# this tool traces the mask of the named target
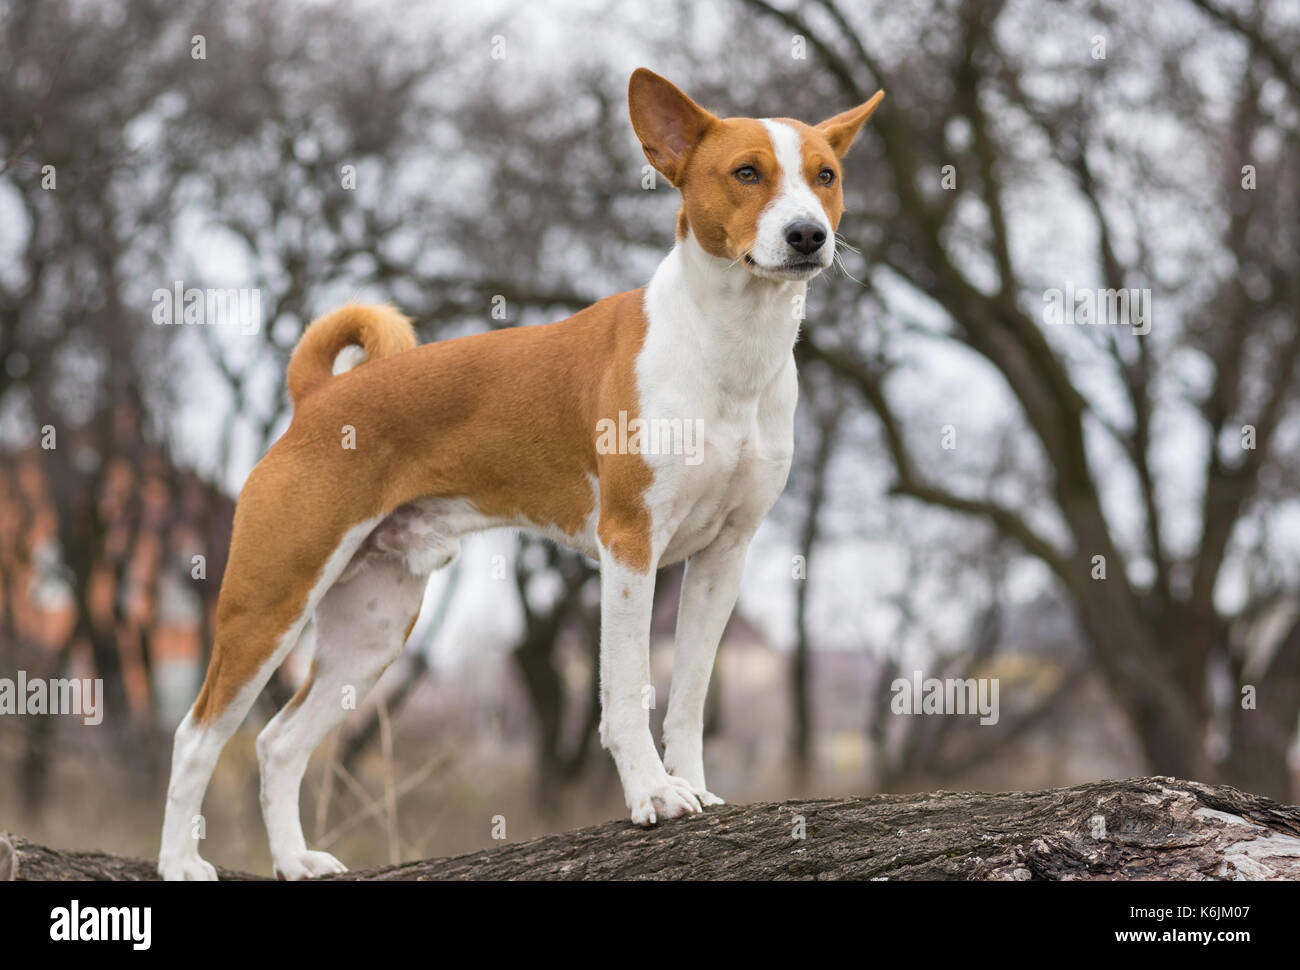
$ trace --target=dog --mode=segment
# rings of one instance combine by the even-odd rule
[[[717,645],[736,601],[748,542],[786,484],[792,457],[797,381],[793,354],[807,283],[832,264],[843,205],[840,161],[885,93],[814,126],[790,119],[720,118],[700,107],[668,80],[639,68],[628,83],[629,116],[649,164],[681,193],[675,244],[645,287],[606,298],[561,322],[488,332],[418,347],[410,320],[389,306],[347,305],[311,323],[292,354],[286,377],[294,411],[290,426],[252,471],[239,497],[217,609],[213,652],[199,696],[176,731],[158,868],[164,879],[216,879],[216,871],[198,853],[201,802],[222,748],[313,618],[317,644],[307,681],[257,737],[263,811],[276,876],[297,880],[346,870],[331,854],[307,849],[299,815],[299,788],[312,751],[348,714],[343,697],[361,698],[400,652],[418,616],[428,576],[454,560],[463,535],[494,527],[528,528],[600,562],[601,594],[599,737],[615,761],[632,822],[645,827],[723,803],[706,785],[702,751],[703,708]],[[685,561],[662,760],[649,729],[649,633],[656,569]],[[694,460],[644,433],[651,421],[703,431]]]

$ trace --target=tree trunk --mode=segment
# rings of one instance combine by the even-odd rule
[[[1156,777],[1102,782],[1040,792],[984,794],[946,792],[726,806],[642,831],[621,820],[447,859],[426,860],[330,877],[351,880],[645,879],[1078,880],[1152,879],[1273,880],[1300,878],[1300,809],[1228,788]],[[0,837],[0,871],[20,880],[155,880],[154,863],[91,852],[69,852],[45,848],[12,835]],[[221,870],[222,879],[260,878]]]
[[[1292,788],[1288,756],[1300,714],[1300,622],[1297,622],[1280,643],[1267,664],[1248,673],[1238,663],[1233,666],[1237,690],[1232,701],[1230,749],[1222,771],[1223,780],[1277,798],[1288,798]],[[1241,691],[1245,687],[1253,688],[1253,696],[1249,704]]]
[[[1147,770],[1158,774],[1219,780],[1203,749],[1206,714],[1202,709],[1203,686],[1191,697],[1185,687],[1185,678],[1177,677],[1167,654],[1160,651],[1158,638],[1137,614],[1125,581],[1112,575],[1104,580],[1090,580],[1077,601],[1079,620],[1098,667],[1117,702],[1123,708],[1146,757]]]

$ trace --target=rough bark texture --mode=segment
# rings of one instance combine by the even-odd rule
[[[989,794],[947,792],[728,806],[642,831],[620,820],[454,858],[427,860],[328,878],[357,880],[502,879],[868,879],[911,880],[1300,879],[1300,809],[1226,787],[1155,777],[1103,782],[1038,792]],[[152,863],[93,852],[54,851],[14,836],[0,836],[0,876],[22,880],[148,880],[157,878]],[[221,870],[222,879],[247,880],[261,877]],[[805,838],[795,838],[801,821]]]

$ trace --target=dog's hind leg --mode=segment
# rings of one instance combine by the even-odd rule
[[[325,591],[331,587],[376,522],[358,523],[346,532],[314,578],[303,574],[306,567],[265,569],[240,597],[228,597],[223,583],[223,603],[218,606],[217,629],[212,656],[199,697],[176,730],[158,866],[159,874],[167,880],[215,880],[217,871],[199,856],[198,841],[206,836],[201,811],[204,795],[220,754],[272,674],[293,647]],[[241,547],[245,555],[259,551],[251,543]],[[290,598],[295,584],[304,590],[297,598]],[[232,566],[236,560],[232,543]]]
[[[315,612],[317,649],[308,680],[259,735],[257,745],[262,778],[261,799],[275,873],[281,878],[294,880],[346,870],[330,853],[308,850],[301,825],[299,807],[300,786],[313,749],[352,711],[400,652],[418,616],[427,577],[413,574],[401,559],[371,557],[350,577],[330,588]]]
[[[241,638],[240,646],[270,655],[252,672],[236,671],[232,663],[223,662],[223,655],[232,651],[219,634],[202,694],[175,731],[172,761],[158,867],[159,874],[166,880],[216,880],[216,869],[199,856],[198,840],[206,837],[204,820],[200,814],[204,795],[222,749],[238,727],[270,677],[291,650],[302,630],[300,625],[278,635],[257,631]],[[214,714],[212,696],[219,691],[234,695]],[[223,692],[223,683],[239,682],[231,689]],[[243,631],[230,628],[230,636],[239,637]],[[260,640],[268,641],[263,649]]]

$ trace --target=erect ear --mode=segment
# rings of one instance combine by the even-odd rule
[[[884,91],[880,90],[863,104],[836,115],[815,126],[827,139],[833,151],[841,158],[846,154],[860,129],[884,98]]]
[[[631,121],[649,162],[674,185],[678,184],[690,153],[700,141],[708,127],[717,120],[714,115],[701,108],[669,81],[644,68],[639,68],[632,75],[629,83],[628,98]]]

